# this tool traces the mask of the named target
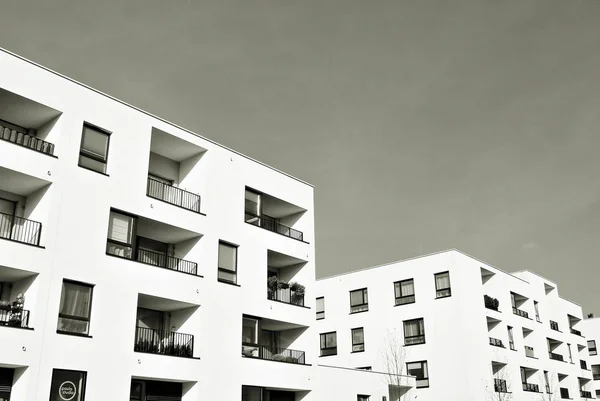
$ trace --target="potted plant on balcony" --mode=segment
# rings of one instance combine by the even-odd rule
[[[270,278],[269,276],[267,283],[268,289],[269,299],[276,299],[276,295],[275,297],[276,292],[279,288],[280,282],[276,276],[271,276]]]
[[[295,304],[299,305],[303,305],[304,301],[305,290],[305,286],[297,282],[293,282],[291,283],[290,284],[290,288],[293,293],[292,296],[292,303]]]
[[[487,295],[484,295],[484,299],[485,307],[489,309],[492,309],[497,311],[499,306],[499,301],[495,298],[491,297]]]
[[[8,325],[17,327],[21,325],[23,316],[24,301],[25,299],[23,294],[19,293],[16,298],[16,300],[12,303],[10,320]]]

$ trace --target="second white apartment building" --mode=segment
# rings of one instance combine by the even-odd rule
[[[570,399],[580,400],[594,398],[588,343],[583,333],[582,310],[580,306],[561,297],[556,283],[529,271],[507,273],[455,250],[444,252],[325,278],[317,281],[316,315],[320,340],[320,359],[329,364],[381,371],[391,371],[417,376],[416,387],[403,399],[423,401],[456,400],[467,401],[502,400],[528,401]]]

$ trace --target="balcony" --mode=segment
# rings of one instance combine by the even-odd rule
[[[54,144],[47,142],[32,135],[7,127],[7,123],[0,120],[0,140],[6,141],[23,147],[28,148],[41,153],[53,156],[54,154]]]
[[[134,352],[140,352],[192,358],[193,357],[194,341],[194,336],[190,334],[148,328],[137,326],[136,330]]]
[[[40,245],[40,241],[42,226],[43,225],[39,222],[31,220],[5,213],[0,213],[0,238],[31,245],[38,246]]]
[[[30,327],[30,311],[26,308],[36,304],[37,288],[37,274],[33,272],[1,266],[0,267],[0,326],[4,326],[29,329]]]
[[[306,364],[305,352],[293,349],[295,343],[297,345],[301,335],[304,331],[305,327],[270,319],[258,318],[247,316],[243,316],[242,343],[242,357],[255,358],[264,360],[297,364]]]
[[[559,326],[557,322],[555,321],[550,320],[550,326],[552,330],[556,331],[560,331],[559,328]]]
[[[273,347],[269,345],[264,345],[260,347],[259,356],[257,356],[261,359],[282,362],[298,364],[305,364],[305,352],[295,350],[276,347]]]
[[[549,358],[555,360],[564,362],[564,359],[562,355],[556,353],[550,352],[549,353]]]
[[[268,299],[299,306],[304,306],[304,289],[300,292],[295,291],[289,287],[289,284],[285,283],[286,288],[279,288],[273,291],[269,286],[268,295]]]
[[[305,286],[296,281],[302,277],[303,267],[307,264],[305,260],[300,259],[281,253],[272,250],[268,250],[267,255],[267,299],[286,303],[291,305],[304,306],[305,290]]]
[[[8,310],[4,309],[0,303],[0,326],[5,326],[23,328],[29,328],[29,317],[30,311],[24,309],[18,310]]]
[[[245,213],[244,222],[284,236],[300,241],[304,241],[303,232],[293,227],[301,222],[304,214],[306,210],[287,202],[266,194],[251,189],[246,186],[245,199]]]
[[[503,379],[494,379],[494,390],[495,392],[506,393],[508,392],[507,385],[507,381]]]
[[[161,181],[149,177],[147,185],[147,196],[197,213],[201,213],[200,210],[201,199],[199,195],[186,191],[169,184],[163,180]]]
[[[505,348],[505,347],[500,339],[496,339],[496,338],[489,337],[489,344],[493,346]]]
[[[495,311],[499,311],[499,303],[498,299],[492,297],[487,295],[484,295],[484,304],[487,309],[490,309]]]
[[[523,391],[532,392],[539,392],[539,386],[538,384],[526,383],[522,383],[523,389]]]
[[[150,265],[174,270],[188,274],[197,275],[197,263],[170,256],[160,253],[142,249],[138,249],[136,260],[139,262]]]
[[[529,318],[528,313],[528,312],[521,310],[515,307],[513,307],[513,314],[526,318]]]
[[[526,356],[531,358],[535,358],[534,352],[534,348],[529,346],[524,346],[525,350],[525,354]]]
[[[570,329],[571,334],[578,335],[578,336],[582,336],[582,335],[581,331],[571,328]]]
[[[580,395],[582,398],[591,399],[595,398],[596,397],[592,397],[592,393],[590,391],[580,390]]]

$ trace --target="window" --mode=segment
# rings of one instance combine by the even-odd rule
[[[331,332],[325,333],[320,334],[320,355],[322,356],[337,355],[337,337],[336,332]]]
[[[243,316],[242,335],[242,355],[249,357],[259,357],[259,320],[254,318],[247,317]]]
[[[548,371],[544,371],[543,373],[544,375],[545,387],[546,393],[550,394],[551,393],[550,386],[549,382]]]
[[[428,372],[427,361],[420,361],[418,362],[413,362],[407,363],[407,371],[408,375],[415,376],[416,378],[416,388],[424,388],[429,387],[429,381]]]
[[[51,384],[50,401],[63,401],[67,400],[72,401],[84,401],[85,396],[86,372],[68,370],[54,369],[53,371]]]
[[[365,350],[364,341],[364,332],[363,328],[355,328],[351,330],[352,344],[352,352],[362,352]]]
[[[538,303],[537,301],[534,301],[534,307],[536,319],[536,321],[541,323],[541,319],[540,319]]]
[[[110,211],[106,253],[121,257],[131,259],[133,255],[133,245],[136,219],[135,217],[111,210]]]
[[[514,342],[513,329],[511,326],[507,326],[508,335],[510,348],[512,350],[516,350]]]
[[[262,208],[261,195],[246,188],[245,193],[245,222],[260,226],[261,220],[260,218],[262,214]]]
[[[425,343],[424,318],[420,318],[418,319],[404,321],[404,345],[412,345],[421,344]]]
[[[318,297],[320,298],[316,298],[316,320],[320,320],[325,318],[325,304],[324,297]]]
[[[237,246],[235,246],[221,241],[219,242],[218,265],[218,279],[219,281],[237,284]]]
[[[451,296],[451,291],[449,271],[435,274],[436,296],[436,298],[440,298],[447,297]]]
[[[400,281],[394,283],[395,305],[399,305],[413,303],[415,302],[414,281],[412,278],[407,280]]]
[[[596,343],[595,340],[589,340],[587,341],[589,353],[590,357],[591,356],[597,355]]]
[[[559,328],[558,323],[555,321],[550,320],[550,325],[551,329],[556,331],[560,331]]]
[[[64,280],[62,285],[62,289],[58,321],[57,331],[62,332],[73,333],[85,335],[89,333],[90,314],[92,298],[92,286],[87,284]]]
[[[83,128],[79,159],[79,166],[95,171],[106,174],[107,161],[109,144],[110,133],[107,132],[88,124],[84,124]]]
[[[361,312],[368,311],[368,306],[367,289],[365,288],[363,289],[355,290],[350,292],[350,313],[356,313]]]
[[[368,401],[370,400],[370,396],[368,395],[357,395],[357,401]]]
[[[593,376],[593,380],[600,380],[600,365],[591,365],[592,374]]]
[[[571,348],[571,344],[567,344],[568,354],[570,363],[573,363]]]
[[[562,399],[570,399],[569,394],[568,388],[560,388],[560,394]]]

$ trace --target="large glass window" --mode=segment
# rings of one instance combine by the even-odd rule
[[[355,328],[351,330],[352,344],[352,352],[361,352],[365,350],[364,337],[364,330],[361,326],[361,328]]]
[[[597,355],[597,351],[596,344],[595,340],[589,340],[587,341],[589,353],[590,357],[591,356]]]
[[[220,241],[219,243],[218,266],[218,280],[235,284],[237,283],[237,246],[236,246]]]
[[[252,224],[260,225],[261,207],[261,195],[253,191],[246,189],[245,192],[245,221]]]
[[[317,320],[324,319],[325,317],[325,304],[324,297],[321,297],[316,299],[316,318]]]
[[[413,303],[415,302],[414,279],[409,279],[401,281],[394,283],[395,301],[395,305],[399,305]]]
[[[125,258],[131,259],[132,257],[135,223],[136,218],[128,215],[111,210],[109,218],[109,224],[107,238],[107,245],[106,252],[109,254]]]
[[[350,292],[350,313],[355,313],[359,312],[368,311],[368,303],[367,288],[351,291]]]
[[[98,128],[92,126],[88,124],[84,124],[83,128],[79,159],[79,166],[102,173],[106,173],[107,162],[109,143],[110,134]]]
[[[92,287],[91,285],[65,280],[63,281],[59,312],[57,331],[87,335],[89,332],[90,316],[92,297]]]
[[[508,337],[509,341],[509,345],[511,350],[516,350],[514,342],[513,329],[511,326],[507,326]]]
[[[422,318],[404,321],[404,333],[405,345],[410,345],[421,344],[425,343],[425,338],[424,321],[423,317]]]
[[[53,372],[51,384],[50,401],[84,401],[85,395],[86,372],[78,371],[54,369]]]
[[[593,380],[600,380],[600,365],[591,365],[592,374],[593,376]]]
[[[435,274],[436,298],[440,298],[447,297],[451,296],[451,289],[449,272],[443,272]]]
[[[259,357],[259,320],[254,318],[247,317],[243,317],[242,336],[242,355],[249,357]]]
[[[416,378],[416,388],[420,388],[429,387],[429,381],[428,372],[427,361],[419,361],[417,362],[411,362],[407,363],[407,371],[408,375],[415,376]]]
[[[337,355],[337,337],[336,332],[330,332],[328,333],[324,333],[320,334],[320,355],[322,356]]]

